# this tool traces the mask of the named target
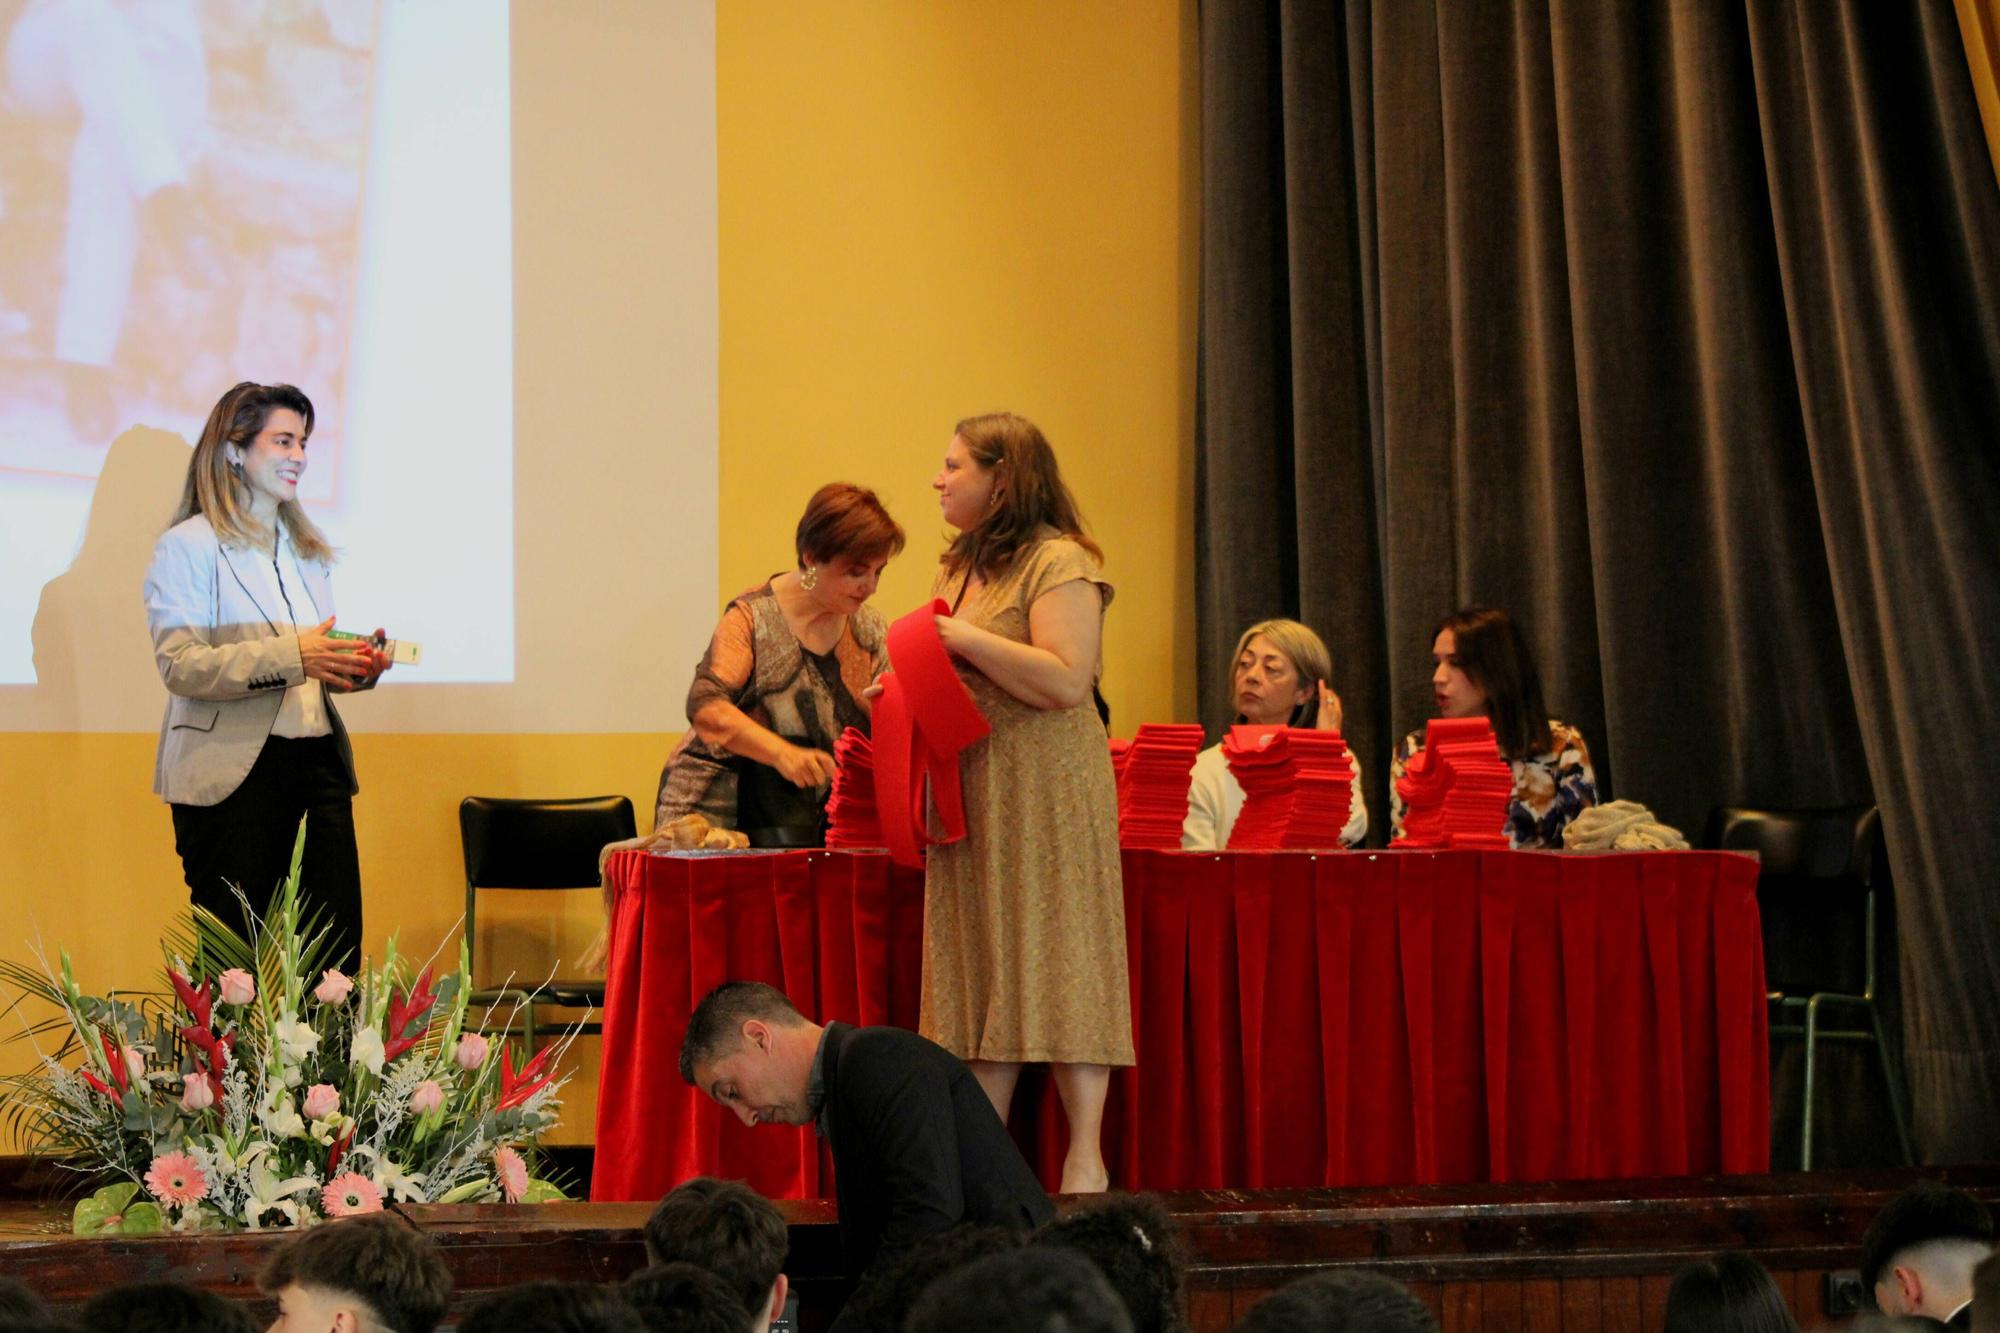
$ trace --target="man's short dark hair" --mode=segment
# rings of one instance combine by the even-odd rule
[[[1182,1270],[1177,1230],[1157,1200],[1134,1195],[1082,1207],[1052,1221],[1037,1232],[1032,1243],[1078,1252],[1097,1266],[1123,1302],[1136,1333],[1166,1333],[1180,1325]]]
[[[1972,1328],[1974,1333],[2000,1333],[2000,1250],[1980,1262],[1974,1271]]]
[[[875,1333],[901,1333],[918,1298],[940,1278],[979,1259],[1020,1249],[1024,1240],[1020,1231],[1002,1226],[963,1224],[923,1238],[901,1253],[882,1261],[864,1278],[848,1301],[843,1314],[855,1327]]]
[[[751,1313],[763,1309],[779,1276],[789,1248],[788,1227],[774,1204],[743,1183],[698,1176],[679,1184],[661,1200],[643,1227],[643,1239],[650,1264],[692,1263],[722,1278]]]
[[[1990,1210],[1966,1192],[1929,1179],[1920,1179],[1891,1201],[1874,1220],[1863,1239],[1860,1268],[1864,1287],[1871,1292],[1898,1254],[1917,1246],[1943,1240],[1964,1240],[1993,1245],[1996,1227]]]
[[[290,1285],[339,1293],[366,1305],[374,1320],[397,1333],[432,1333],[445,1314],[452,1294],[452,1278],[431,1238],[397,1217],[382,1213],[331,1220],[292,1236],[274,1252],[258,1276],[259,1289],[273,1295]]]
[[[748,1333],[754,1316],[722,1277],[690,1262],[655,1264],[630,1275],[622,1287],[623,1299],[639,1313],[647,1328],[655,1333]],[[761,1300],[756,1310],[764,1308]]]
[[[0,1276],[0,1319],[23,1321],[47,1319],[48,1311],[45,1305],[32,1289],[14,1277]]]
[[[645,1333],[646,1325],[640,1314],[615,1289],[584,1283],[537,1281],[501,1290],[478,1303],[458,1324],[459,1333],[516,1333],[531,1329],[539,1333]]]
[[[1427,1309],[1407,1288],[1388,1278],[1366,1271],[1322,1273],[1296,1281],[1258,1302],[1237,1326],[1236,1333],[1419,1333],[1437,1333],[1437,1325]]]
[[[753,1018],[781,1026],[796,1026],[806,1021],[801,1013],[780,990],[760,982],[730,981],[715,987],[698,1003],[690,1018],[679,1060],[680,1075],[691,1086],[696,1084],[695,1065],[707,1064],[733,1050],[738,1043],[743,1023]]]
[[[1068,1333],[1131,1333],[1132,1324],[1115,1292],[1094,1264],[1073,1251],[1044,1247],[1029,1247],[989,1256],[944,1275],[917,1299],[906,1326],[909,1333],[961,1333],[972,1328],[987,1333],[1042,1333],[1053,1328]]]
[[[1799,1326],[1773,1277],[1759,1262],[1745,1254],[1731,1252],[1684,1266],[1672,1277],[1665,1303],[1663,1333],[1798,1333]]]
[[[146,1282],[116,1287],[91,1299],[78,1314],[76,1322],[93,1333],[256,1333],[258,1326],[243,1306],[206,1291],[175,1282]]]

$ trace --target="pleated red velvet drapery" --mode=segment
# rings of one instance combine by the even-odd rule
[[[1494,852],[1343,854],[1126,852],[1127,919],[1139,1064],[1115,1077],[1106,1148],[1121,1188],[1187,1188],[1450,1182],[1754,1171],[1767,1167],[1769,1098],[1754,862],[1706,852],[1575,856]],[[915,1026],[921,953],[922,880],[878,854],[802,852],[725,858],[619,854],[593,1198],[652,1199],[692,1174],[738,1177],[773,1197],[831,1195],[829,1168],[809,1130],[746,1129],[679,1079],[675,1062],[689,1012],[703,993],[727,978],[778,984],[813,1018]],[[1046,1082],[1026,1080],[1015,1108],[1016,1137],[1050,1184],[1060,1177],[1061,1118]]]

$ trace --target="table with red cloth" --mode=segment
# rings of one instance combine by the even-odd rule
[[[1116,1187],[1159,1189],[1432,1183],[1756,1172],[1768,1169],[1769,1098],[1763,966],[1753,859],[1710,852],[1572,854],[1504,851],[1130,852],[1123,859],[1137,1066],[1114,1074],[1104,1144]],[[700,855],[625,851],[612,857],[613,906],[592,1198],[649,1200],[698,1173],[746,1180],[769,1197],[832,1197],[830,1159],[810,1128],[747,1127],[679,1078],[678,1053],[693,1004],[725,979],[765,980],[817,1021],[918,1026],[923,880],[879,853],[816,851]],[[1064,1129],[1052,1084],[1028,1071],[1010,1123],[1050,1187],[1059,1181]]]

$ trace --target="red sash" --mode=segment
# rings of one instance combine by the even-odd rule
[[[875,702],[871,723],[877,810],[885,842],[895,862],[920,869],[925,845],[955,842],[966,835],[958,759],[960,751],[990,734],[991,728],[957,674],[937,630],[936,616],[950,614],[950,607],[940,598],[893,622],[887,634],[891,671],[883,677],[883,692]],[[925,808],[925,779],[946,836],[930,839]]]

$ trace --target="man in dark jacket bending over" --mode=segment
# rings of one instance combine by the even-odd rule
[[[692,1014],[680,1057],[681,1075],[750,1125],[815,1123],[834,1159],[841,1244],[851,1274],[859,1279],[880,1260],[894,1256],[923,1238],[967,1222],[1030,1229],[1053,1217],[1053,1207],[971,1072],[957,1057],[916,1034],[896,1028],[812,1024],[776,988],[754,982],[728,982],[709,992]]]

